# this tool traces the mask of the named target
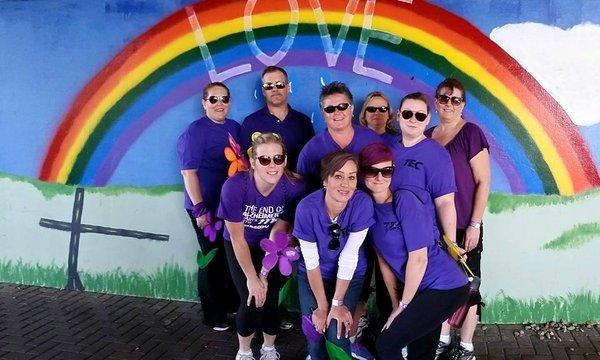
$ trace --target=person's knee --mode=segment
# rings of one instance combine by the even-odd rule
[[[377,339],[376,344],[377,358],[384,359],[396,359],[395,355],[398,350],[398,346],[384,331]]]

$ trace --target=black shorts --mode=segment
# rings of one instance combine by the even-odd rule
[[[475,275],[481,279],[481,255],[483,251],[483,226],[481,226],[480,231],[480,235],[478,245],[473,249],[467,253],[467,265],[473,273]],[[456,236],[456,240],[458,245],[462,248],[464,248],[464,236],[467,229],[457,229]],[[482,302],[481,296],[479,293],[478,303],[477,314],[481,316],[481,308],[486,305]]]

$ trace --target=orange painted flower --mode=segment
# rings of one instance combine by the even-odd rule
[[[230,163],[228,171],[228,176],[231,177],[236,173],[240,171],[245,171],[249,169],[248,163],[241,153],[241,148],[239,144],[233,138],[230,133],[228,136],[229,146],[225,147],[224,154],[226,158]]]

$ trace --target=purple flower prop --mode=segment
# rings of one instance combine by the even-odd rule
[[[203,230],[203,235],[209,239],[209,241],[214,242],[216,239],[217,232],[221,229],[223,224],[221,220],[217,219],[213,219],[213,218],[210,212],[206,212],[206,220],[207,222]]]
[[[261,240],[260,245],[261,247],[266,253],[263,259],[262,264],[265,269],[272,270],[278,262],[280,273],[285,276],[289,276],[292,271],[291,263],[299,258],[300,255],[298,250],[293,247],[288,247],[288,235],[282,232],[277,232],[274,236],[274,242],[267,238]]]
[[[320,341],[322,335],[315,329],[315,325],[312,322],[310,313],[305,315],[302,315],[302,325],[301,323],[302,330],[306,337],[309,342],[316,342]]]

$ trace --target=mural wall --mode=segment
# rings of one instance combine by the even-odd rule
[[[488,306],[483,320],[507,322],[551,319],[600,320],[600,271],[596,265],[600,251],[600,175],[600,103],[595,98],[599,81],[600,5],[594,0],[513,1],[503,0],[470,2],[405,0],[171,1],[139,1],[113,0],[85,2],[63,0],[50,2],[0,2],[0,80],[0,140],[3,145],[0,161],[0,280],[98,291],[195,300],[195,272],[197,268],[197,244],[182,206],[182,188],[174,149],[178,135],[201,114],[200,90],[207,81],[224,81],[233,90],[230,117],[239,121],[263,105],[259,77],[264,66],[276,64],[287,68],[292,85],[291,105],[310,116],[317,132],[325,128],[317,105],[320,86],[336,79],[349,85],[358,103],[372,90],[384,91],[395,104],[407,92],[420,91],[432,95],[438,82],[451,75],[465,82],[469,98],[464,117],[482,127],[491,145],[492,194],[486,215],[483,290]]]

